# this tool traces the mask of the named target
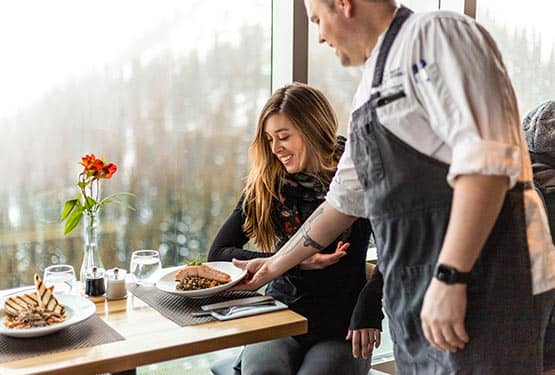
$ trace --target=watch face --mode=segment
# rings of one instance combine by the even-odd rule
[[[463,283],[468,283],[470,275],[470,272],[461,272],[452,267],[445,265],[441,264],[437,264],[435,270],[435,277],[439,280],[448,284]]]
[[[456,282],[456,271],[453,269],[443,265],[439,264],[436,269],[436,273],[435,275],[439,280],[444,282],[448,284],[452,284]]]

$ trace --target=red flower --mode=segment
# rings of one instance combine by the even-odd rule
[[[103,158],[97,158],[94,154],[90,154],[82,157],[80,164],[84,166],[83,174],[87,176],[91,176],[95,179],[110,179],[114,175],[117,170],[117,165],[113,163],[106,163]]]
[[[109,179],[114,175],[117,170],[117,165],[113,163],[109,163],[103,167],[101,178]]]
[[[103,199],[100,198],[100,187],[101,179],[109,179],[117,172],[117,165],[114,163],[108,163],[102,157],[98,158],[93,154],[87,154],[82,157],[79,163],[84,167],[83,171],[79,174],[77,183],[80,193],[75,199],[71,199],[65,202],[61,215],[61,220],[65,221],[64,234],[66,235],[72,231],[79,223],[84,214],[94,218],[97,213],[105,204],[113,202],[127,207],[134,210],[134,208],[123,201],[119,197],[125,195],[130,196],[134,196],[134,194],[123,192],[113,193]]]
[[[102,178],[102,174],[105,163],[100,159],[96,159],[93,164],[91,168],[87,171],[89,175],[95,176],[93,177],[95,178]]]
[[[85,167],[84,172],[88,172],[94,165],[96,160],[97,160],[95,155],[93,154],[82,156],[80,164],[84,166]]]

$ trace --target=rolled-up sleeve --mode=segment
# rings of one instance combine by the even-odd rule
[[[412,58],[412,62],[420,62],[420,70],[415,75],[416,94],[426,108],[433,130],[451,150],[451,159],[450,168],[447,178],[451,185],[457,176],[467,174],[500,175],[509,177],[511,187],[516,183],[521,171],[521,137],[517,102],[499,51],[488,33],[478,24],[467,18],[450,16],[431,19],[422,25],[417,36]],[[449,29],[455,32],[444,32]]]
[[[367,217],[364,202],[364,191],[358,179],[352,158],[351,158],[349,141],[347,141],[344,152],[338,164],[338,169],[330,185],[326,198],[327,203],[337,210],[347,215],[361,217]]]

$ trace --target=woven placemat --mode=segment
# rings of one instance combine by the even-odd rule
[[[182,327],[208,322],[215,320],[212,316],[198,317],[193,317],[191,312],[200,311],[202,305],[216,303],[241,298],[256,296],[261,294],[256,292],[244,291],[240,291],[228,292],[210,297],[195,299],[185,297],[164,292],[155,287],[149,286],[138,286],[135,284],[127,284],[127,290],[145,302],[164,316]]]
[[[91,318],[63,329],[55,333],[45,336],[33,338],[16,338],[0,335],[0,363],[32,357],[50,353],[58,352],[87,347],[119,341],[125,339],[121,335],[97,316],[93,315]]]

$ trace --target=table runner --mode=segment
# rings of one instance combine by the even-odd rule
[[[45,336],[33,338],[16,338],[0,335],[0,363],[12,361],[45,354],[66,351],[74,349],[89,347],[119,341],[125,339],[121,335],[95,314],[91,318],[63,329],[55,333]]]
[[[196,311],[200,311],[202,305],[204,305],[221,302],[233,299],[249,297],[260,295],[259,293],[247,291],[241,291],[227,292],[214,296],[203,298],[194,299],[167,293],[162,291],[155,287],[149,286],[138,286],[135,284],[127,284],[128,293],[129,291],[164,316],[182,327],[192,325],[213,321],[216,319],[211,316],[193,317],[191,314]]]

